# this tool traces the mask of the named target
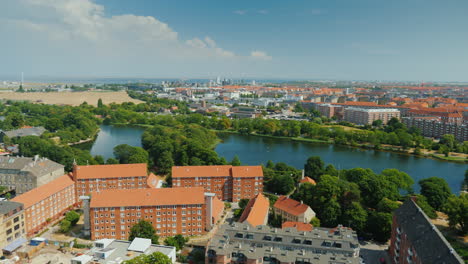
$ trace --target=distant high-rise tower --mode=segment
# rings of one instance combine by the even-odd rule
[[[22,72],[21,75],[21,85],[25,84],[24,83],[24,72]]]

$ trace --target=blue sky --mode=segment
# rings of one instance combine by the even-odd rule
[[[0,10],[8,10],[0,14],[0,34],[8,37],[0,42],[0,53],[7,63],[0,64],[0,75],[14,74],[23,71],[28,75],[110,77],[195,78],[212,78],[218,75],[237,78],[387,80],[442,81],[468,81],[468,1],[394,0],[312,0],[270,1],[156,0],[7,0],[0,2]]]

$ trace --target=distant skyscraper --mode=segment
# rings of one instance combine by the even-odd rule
[[[216,82],[219,86],[221,83],[221,78],[219,75],[216,80]]]
[[[256,85],[256,81],[254,80],[252,80],[252,86],[255,86]]]

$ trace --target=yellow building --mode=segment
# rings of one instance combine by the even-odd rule
[[[5,249],[14,250],[18,247],[14,246],[19,243],[17,241],[23,241],[26,234],[25,225],[25,219],[24,215],[23,204],[17,202],[5,201],[0,201],[0,249],[2,249],[0,252],[0,257]]]

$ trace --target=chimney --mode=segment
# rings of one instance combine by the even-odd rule
[[[84,224],[83,233],[85,236],[90,236],[90,196],[80,196],[79,199],[83,201],[84,220]]]
[[[73,159],[72,176],[74,182],[78,181],[77,180],[77,175],[78,165],[77,167],[76,159]]]

